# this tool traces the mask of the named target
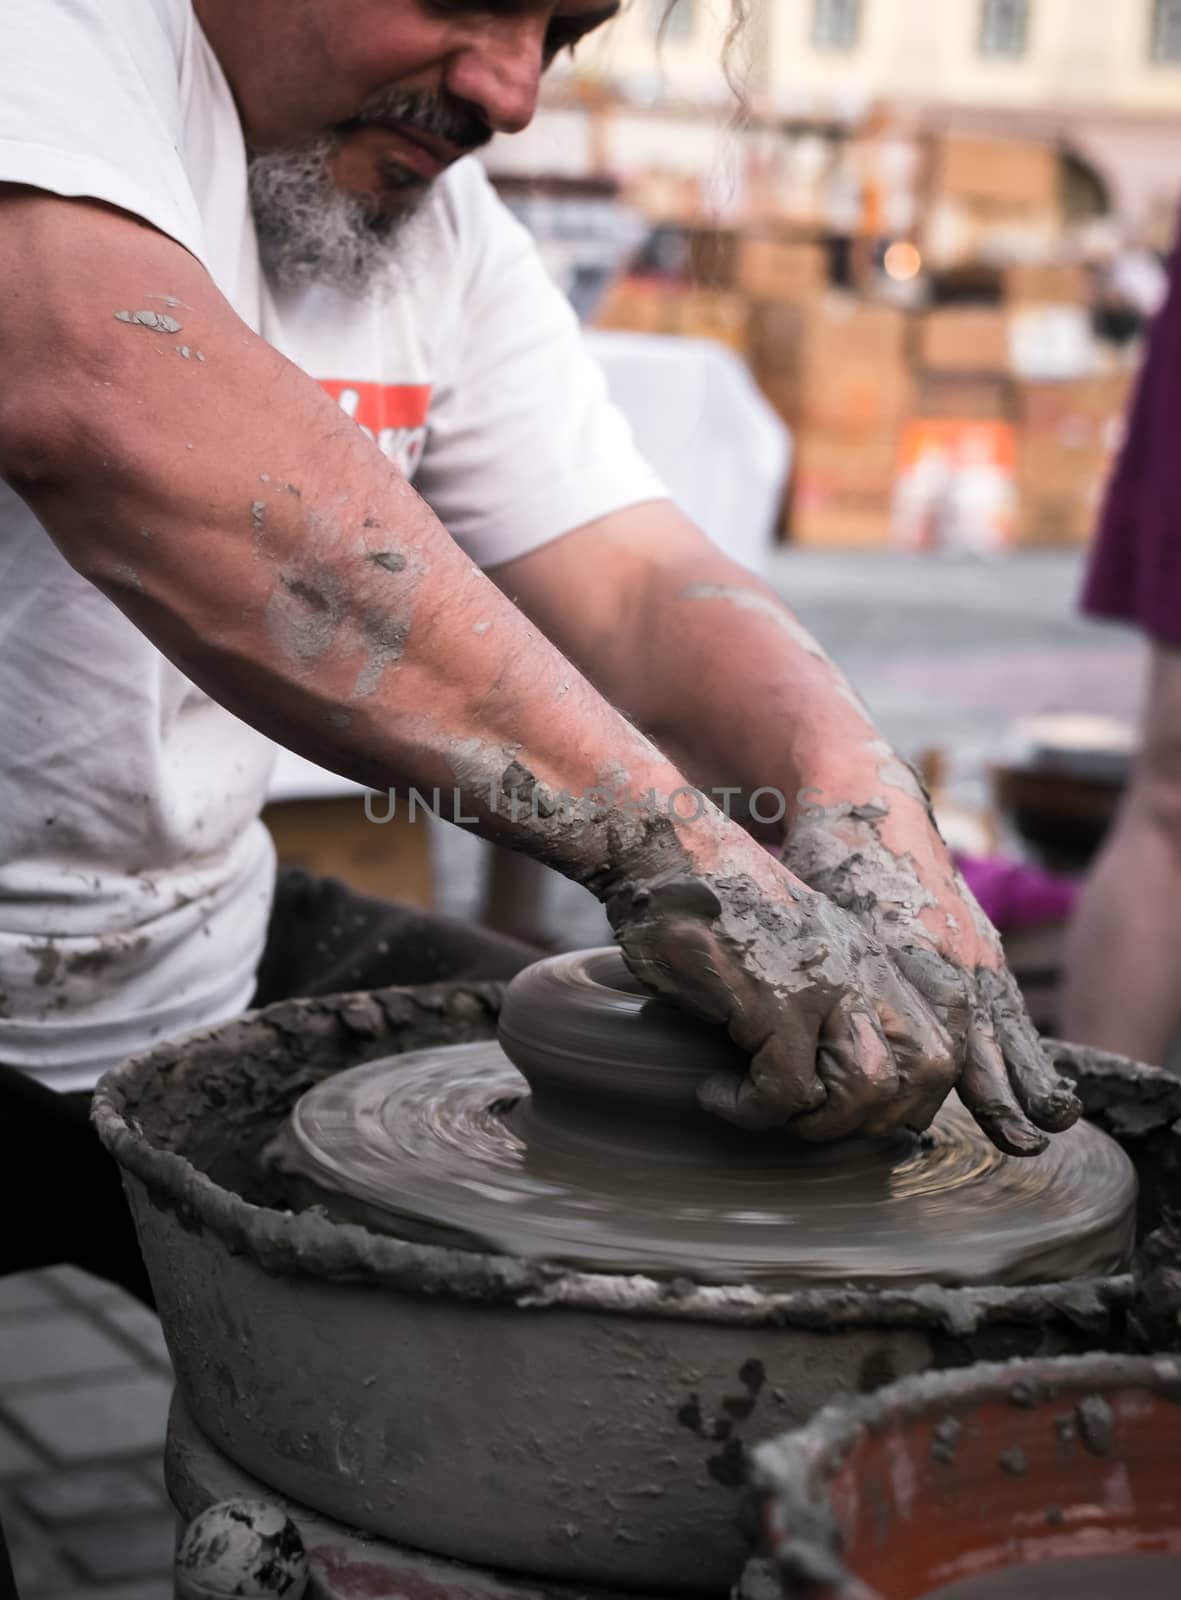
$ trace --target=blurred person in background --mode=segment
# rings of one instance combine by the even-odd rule
[[[1151,329],[1147,354],[1129,420],[1128,432],[1110,487],[1084,590],[1083,607],[1091,616],[1135,624],[1150,642],[1149,682],[1139,750],[1118,816],[1083,893],[1068,939],[1062,1030],[1069,1039],[1159,1065],[1181,1023],[1181,448],[1181,257],[1174,252],[1164,306]]]

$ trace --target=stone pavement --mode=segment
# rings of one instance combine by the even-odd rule
[[[1047,711],[1089,711],[1134,718],[1141,691],[1143,649],[1131,635],[1086,623],[1072,612],[1080,565],[1074,554],[1032,555],[989,564],[916,559],[870,552],[830,555],[782,550],[774,555],[770,580],[849,673],[891,739],[908,757],[933,744],[948,752],[958,788],[970,799],[982,799],[986,767],[1003,743],[1012,718]],[[159,1465],[169,1391],[168,1362],[156,1318],[115,1290],[67,1268],[0,1281],[0,1507],[23,1600],[163,1600],[171,1594],[172,1517],[161,1487]],[[479,839],[440,827],[435,834],[442,910],[470,915],[482,880]],[[559,943],[572,946],[605,942],[608,934],[600,909],[583,890],[554,876],[547,884],[545,915]]]
[[[164,1494],[160,1462],[171,1383],[168,1358],[156,1317],[120,1291],[69,1267],[0,1279],[0,1512],[22,1600],[170,1600],[174,1517]]]
[[[987,562],[904,556],[882,552],[823,554],[782,549],[774,556],[769,579],[849,674],[888,737],[909,758],[932,744],[946,750],[961,785],[979,783],[989,762],[997,757],[1014,718],[1061,712],[1086,712],[1134,720],[1141,700],[1144,652],[1140,638],[1125,628],[1096,623],[1077,615],[1076,599],[1082,576],[1082,559],[1076,551],[1032,552]]]

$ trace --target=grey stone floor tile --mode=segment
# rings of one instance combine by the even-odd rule
[[[60,1304],[45,1273],[29,1273],[10,1274],[0,1279],[0,1318],[7,1318],[9,1314],[56,1310]]]
[[[161,1493],[149,1486],[146,1477],[128,1467],[103,1465],[54,1472],[22,1482],[15,1490],[16,1497],[24,1509],[42,1526],[55,1527],[89,1518],[106,1517],[118,1518],[129,1513],[158,1510],[163,1502]]]
[[[162,1452],[156,1449],[135,1464],[135,1469],[140,1477],[158,1497],[167,1500],[167,1491],[164,1475],[164,1464]]]
[[[127,1347],[97,1325],[92,1315],[82,1309],[60,1308],[53,1314],[15,1319],[0,1327],[0,1391],[11,1391],[12,1386],[121,1370],[134,1370],[138,1363]]]
[[[131,1343],[138,1355],[165,1369],[171,1370],[171,1363],[159,1318],[145,1306],[132,1300],[109,1304],[101,1307],[100,1314],[104,1322],[112,1326]]]
[[[75,1584],[68,1589],[45,1596],[45,1600],[174,1600],[174,1590],[171,1577],[162,1576],[139,1581],[96,1587],[89,1585]]]
[[[172,1384],[164,1375],[143,1372],[127,1377],[114,1376],[84,1384],[30,1386],[11,1392],[6,1401],[7,1410],[23,1431],[56,1461],[72,1465],[143,1454],[152,1449],[162,1448]]]
[[[105,1518],[90,1524],[60,1531],[58,1538],[60,1548],[88,1579],[94,1582],[108,1582],[163,1576],[171,1572],[175,1548],[175,1520],[170,1510],[162,1507],[156,1511],[117,1518]]]
[[[111,1303],[128,1300],[129,1296],[116,1285],[68,1264],[48,1269],[46,1276],[56,1288],[72,1299],[88,1303]]]
[[[37,1454],[0,1419],[0,1482],[11,1479],[22,1479],[31,1474],[44,1470],[44,1464]]]
[[[0,1510],[17,1590],[22,1600],[40,1600],[49,1595],[69,1593],[77,1588],[76,1580],[53,1546],[33,1524],[18,1511],[10,1501],[0,1499]]]

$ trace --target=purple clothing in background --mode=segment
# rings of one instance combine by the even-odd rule
[[[1065,922],[1073,910],[1079,890],[1071,881],[1030,864],[990,857],[966,857],[957,855],[956,861],[967,885],[994,926],[1003,934]]]
[[[1152,326],[1145,363],[1139,380],[1123,449],[1111,480],[1083,594],[1083,609],[1093,616],[1138,624],[1154,641],[1181,649],[1181,247],[1170,262],[1170,287],[1166,304]]]

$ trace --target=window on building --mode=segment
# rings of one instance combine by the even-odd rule
[[[814,46],[819,49],[834,51],[851,51],[855,49],[859,39],[861,15],[861,0],[814,0],[812,39]]]
[[[982,0],[980,34],[980,52],[982,56],[1016,58],[1026,53],[1029,22],[1030,0]]]
[[[683,41],[691,38],[695,30],[697,0],[647,0],[647,8],[650,19],[652,33],[666,40]]]
[[[1153,60],[1161,62],[1181,63],[1181,0],[1154,0],[1152,25],[1151,55]]]

